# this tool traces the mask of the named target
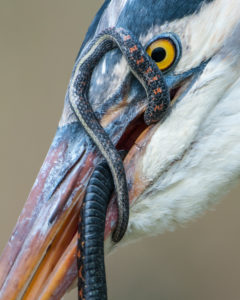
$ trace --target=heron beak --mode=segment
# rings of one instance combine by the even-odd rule
[[[19,299],[30,300],[60,299],[73,283],[77,276],[76,255],[78,215],[80,211],[85,189],[91,174],[94,168],[102,158],[79,123],[76,121],[59,127],[49,151],[12,234],[0,259],[0,299]],[[138,163],[144,154],[147,145],[157,126],[146,126],[142,118],[145,107],[145,94],[139,83],[135,82],[128,90],[121,94],[116,106],[104,110],[101,116],[101,123],[118,149],[125,149],[128,153],[124,161],[125,168],[128,182],[130,202],[133,203],[144,190],[147,184],[138,169]],[[109,237],[114,228],[117,218],[117,210],[113,197],[108,209],[105,232],[105,238]],[[172,96],[174,100],[181,89],[180,83],[190,77],[190,74],[173,82],[173,77],[168,79],[169,85],[172,89]],[[135,103],[132,99],[139,99]]]
[[[58,129],[58,130],[45,160],[20,216],[10,239],[0,259],[0,299],[60,299],[75,279],[77,274],[76,263],[77,225],[85,188],[92,171],[101,158],[81,127],[79,123],[73,123]],[[108,224],[106,228],[106,237],[110,235],[117,217],[117,213],[114,201],[112,201],[108,218]],[[110,126],[115,119],[105,120],[105,124]]]

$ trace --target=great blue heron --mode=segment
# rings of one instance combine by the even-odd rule
[[[132,214],[127,239],[131,237],[138,237],[144,234],[155,234],[175,225],[186,221],[194,217],[207,208],[215,199],[216,195],[238,176],[238,156],[239,152],[237,123],[238,119],[238,72],[238,46],[237,13],[239,5],[238,1],[229,1],[227,10],[225,1],[216,0],[208,3],[196,15],[191,16],[203,1],[190,1],[186,4],[179,7],[174,6],[174,13],[169,0],[168,7],[158,7],[164,2],[154,3],[157,7],[136,25],[137,17],[128,18],[129,14],[128,6],[141,4],[144,9],[146,2],[123,1],[119,2],[111,1],[100,23],[98,31],[110,25],[120,17],[120,23],[126,20],[126,26],[139,36],[143,46],[156,35],[163,32],[173,31],[180,36],[183,46],[183,57],[174,71],[178,74],[197,66],[202,62],[212,58],[203,71],[182,97],[164,123],[151,129],[153,134],[146,145],[137,144],[139,158],[133,167],[136,167],[137,178],[134,173],[127,175],[132,177],[133,181],[137,179],[138,183],[133,185],[135,189],[132,196],[136,201],[132,208]],[[92,98],[95,90],[94,84],[98,84],[103,94],[95,101],[101,100],[105,92],[121,83],[127,69],[126,63],[122,60],[110,70],[115,76],[112,85],[106,89],[100,77],[95,79],[90,92]],[[49,225],[48,218],[57,205],[62,203],[62,211],[56,215],[56,220],[69,211],[69,207],[73,206],[77,199],[69,198],[68,206],[54,192],[52,200],[59,200],[61,203],[50,201],[54,207],[48,207],[44,220],[44,214],[37,220]],[[79,126],[74,121],[74,116],[66,105],[63,117],[60,124],[64,126],[58,132],[62,133],[64,129],[71,128],[71,134],[81,134],[72,128]],[[112,61],[119,54],[114,54],[101,62],[95,71],[95,77],[99,76],[110,68]],[[51,181],[47,188],[41,189],[42,203],[50,197],[58,182]],[[68,160],[79,158],[69,151],[63,161],[59,161],[53,168],[59,168],[61,163],[69,163],[68,168],[73,161]],[[141,98],[143,92],[135,81],[129,94]],[[71,136],[71,146],[75,146],[76,155],[81,154],[78,145],[80,138]],[[33,230],[45,228],[47,232],[53,227],[41,224],[41,228],[36,226]],[[36,248],[40,247],[41,240],[37,239]],[[214,23],[203,21],[210,18],[214,19]],[[140,13],[136,6],[132,13]],[[70,143],[61,136],[61,142]],[[145,25],[145,32],[138,32]],[[112,121],[108,115],[104,121]],[[71,179],[69,174],[64,184]],[[227,27],[224,21],[227,16],[228,22]],[[171,23],[162,25],[167,20]],[[129,102],[133,98],[126,98]],[[152,183],[148,187],[145,183]],[[43,247],[47,249],[47,244]],[[150,9],[151,5],[146,6]]]

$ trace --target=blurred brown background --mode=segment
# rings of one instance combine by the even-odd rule
[[[18,1],[0,0],[0,112],[0,227],[0,251],[7,241],[48,149],[56,129],[63,105],[64,96],[75,58],[89,24],[103,1],[97,0],[88,1],[76,0],[50,0],[34,1],[26,0]],[[109,299],[126,299],[203,300],[235,300],[240,299],[240,217],[239,187],[237,187],[217,207],[216,211],[208,212],[204,217],[173,233],[167,233],[159,237],[146,239],[145,241],[120,249],[106,260],[108,277]],[[63,299],[77,299],[75,290]]]

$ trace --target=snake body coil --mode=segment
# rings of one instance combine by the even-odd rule
[[[108,163],[110,169],[112,174],[117,195],[118,215],[118,221],[112,237],[114,242],[120,241],[126,231],[129,217],[129,207],[128,192],[126,178],[122,160],[108,136],[97,119],[87,98],[87,94],[90,80],[94,68],[105,53],[117,47],[119,48],[126,59],[132,72],[142,84],[146,90],[148,101],[147,108],[144,114],[144,121],[148,124],[158,121],[169,106],[170,99],[167,87],[165,81],[161,72],[132,33],[122,28],[109,28],[98,35],[90,44],[84,52],[85,54],[77,60],[73,73],[69,89],[69,97],[70,103],[74,111],[82,125]]]
[[[147,107],[144,114],[144,119],[146,124],[150,124],[159,120],[168,107],[170,100],[169,93],[165,81],[161,72],[137,40],[129,31],[121,28],[109,28],[97,36],[90,44],[87,48],[84,55],[77,60],[69,88],[69,97],[70,103],[74,111],[82,125],[97,147],[106,160],[105,167],[102,165],[98,166],[90,180],[83,205],[81,219],[79,223],[78,252],[78,277],[79,299],[94,300],[107,300],[106,283],[104,261],[104,233],[107,204],[112,191],[112,176],[117,195],[118,215],[118,221],[112,237],[114,242],[120,241],[124,234],[127,228],[129,215],[129,204],[127,183],[122,158],[112,143],[109,137],[101,126],[92,109],[87,98],[87,94],[92,73],[96,65],[106,52],[118,47],[127,61],[131,71],[142,84],[145,88],[148,100]]]

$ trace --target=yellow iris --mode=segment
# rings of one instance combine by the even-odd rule
[[[157,40],[152,43],[148,46],[147,51],[148,55],[154,60],[161,71],[164,71],[171,67],[175,60],[176,56],[176,50],[174,45],[171,41],[171,40],[164,38]]]

